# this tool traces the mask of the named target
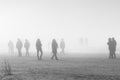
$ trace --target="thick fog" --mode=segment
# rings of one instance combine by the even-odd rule
[[[115,37],[115,38],[117,42],[117,52],[119,52],[120,45],[120,8],[120,1],[116,0],[64,0],[15,0],[1,0],[0,3],[0,52],[8,52],[8,43],[10,39],[14,42],[14,46],[16,45],[17,39],[17,37],[21,39],[24,44],[26,38],[27,39],[29,40],[31,44],[30,50],[31,52],[35,52],[36,50],[35,45],[37,38],[41,38],[40,39],[43,45],[43,51],[46,52],[51,51],[51,42],[53,38],[55,38],[59,45],[62,38],[64,39],[66,46],[65,51],[69,53],[72,52],[88,53],[92,54],[93,53],[105,53],[105,55],[108,51],[108,49],[107,42],[109,37]],[[23,51],[25,50],[23,47]],[[15,50],[16,52],[16,47]]]

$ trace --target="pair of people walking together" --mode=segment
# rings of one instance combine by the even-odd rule
[[[43,53],[42,48],[42,44],[40,40],[41,39],[37,39],[36,44],[37,55],[37,59],[40,60],[42,59]],[[51,58],[52,59],[56,58],[54,59],[58,60],[57,53],[58,44],[57,43],[55,39],[53,39],[52,42],[52,54],[53,54]],[[40,53],[41,53],[41,54],[40,55]]]

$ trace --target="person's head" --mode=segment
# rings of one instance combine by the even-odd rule
[[[38,41],[40,41],[39,37],[37,40]]]
[[[41,41],[38,37],[37,42],[41,43]]]
[[[29,42],[27,41],[29,40],[25,39],[26,42]]]
[[[52,41],[52,42],[56,42],[55,37]]]
[[[112,36],[112,40],[115,40],[114,36],[113,38]]]
[[[111,38],[108,38],[108,41],[111,41]]]
[[[16,39],[19,41],[20,41],[20,38]]]

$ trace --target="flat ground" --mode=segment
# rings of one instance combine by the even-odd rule
[[[48,57],[44,57],[43,60],[39,61],[38,62],[35,56],[32,57],[1,57],[0,60],[1,64],[1,68],[2,70],[2,66],[5,59],[7,59],[11,65],[13,74],[22,80],[116,80],[120,79],[120,59],[111,59],[96,57],[91,58],[87,57],[86,58],[82,57],[60,57],[60,61],[59,59],[58,61],[52,60]]]

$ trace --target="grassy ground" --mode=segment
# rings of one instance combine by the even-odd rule
[[[120,59],[111,60],[106,58],[83,58],[79,57],[75,58],[71,57],[60,57],[62,58],[58,61],[52,60],[50,58],[46,57],[41,61],[37,61],[36,57],[1,57],[0,59],[1,63],[1,67],[3,65],[2,64],[5,59],[9,60],[10,63],[12,68],[13,73],[15,77],[19,78],[19,80],[52,80],[116,80],[120,79]],[[0,68],[2,69],[2,67]]]

